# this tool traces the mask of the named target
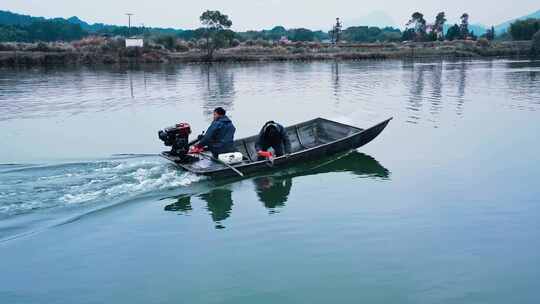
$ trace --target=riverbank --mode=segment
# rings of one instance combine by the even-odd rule
[[[478,41],[466,41],[382,43],[348,44],[336,46],[330,44],[312,43],[293,43],[286,45],[261,44],[241,45],[216,51],[211,61],[218,62],[286,61],[293,60],[349,60],[382,59],[429,58],[442,57],[447,58],[516,57],[526,57],[531,56],[532,41],[511,41],[489,42],[485,40]],[[67,43],[38,44],[8,43],[0,44],[0,66],[76,65],[139,63],[186,63],[209,62],[205,50],[192,45],[169,50],[162,47],[148,46],[141,48],[125,48],[117,41],[102,41],[90,43]]]

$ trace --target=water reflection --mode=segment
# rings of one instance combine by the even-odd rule
[[[284,207],[290,193],[292,186],[292,177],[280,178],[276,178],[269,176],[265,176],[263,177],[258,177],[253,179],[255,186],[255,190],[259,199],[270,212],[271,213],[275,213],[277,208]]]
[[[133,77],[131,72],[129,71],[128,73],[129,77],[130,87],[131,98],[134,98],[134,94],[133,81]]]
[[[468,64],[465,63],[467,62],[461,62],[459,70],[458,83],[457,88],[458,86],[458,94],[456,113],[458,115],[462,115],[464,110],[463,107],[464,107],[464,103],[466,86],[467,76],[467,72]]]
[[[506,94],[508,94],[512,100],[510,107],[534,110],[534,106],[540,104],[540,91],[538,87],[540,84],[540,61],[532,61],[526,62],[508,62],[506,65],[508,71],[505,75],[504,79],[508,88]]]
[[[334,61],[331,67],[333,93],[336,103],[339,103],[339,94],[341,90],[340,85],[340,64],[338,61]]]
[[[212,116],[213,109],[219,106],[226,108],[227,110],[231,110],[233,106],[235,90],[234,81],[234,75],[233,70],[223,65],[210,64],[201,66],[201,79],[204,84],[204,88],[202,88],[202,94],[203,104],[202,106],[205,116],[210,120]]]
[[[455,106],[455,114],[459,116],[463,115],[465,102],[467,98],[467,88],[468,82],[474,82],[469,77],[469,70],[473,64],[469,61],[447,62],[441,60],[437,62],[402,62],[402,68],[405,72],[402,81],[407,89],[405,93],[408,97],[406,108],[409,112],[407,122],[417,124],[421,121],[425,120],[423,110],[424,100],[430,103],[428,120],[434,123],[434,127],[439,127],[439,114],[442,112],[444,103],[454,102]],[[483,67],[491,73],[494,67],[492,62],[482,63]],[[483,74],[476,77],[480,78],[476,83],[484,83],[486,76],[482,69],[476,69]]]
[[[538,68],[540,68],[540,60],[525,60],[521,61],[509,61],[505,62],[505,66],[510,69],[535,69],[538,73]]]
[[[232,190],[219,188],[206,193],[199,196],[202,200],[206,201],[207,205],[207,209],[210,214],[212,219],[216,224],[215,229],[221,229],[226,228],[220,223],[229,217],[232,209],[233,204],[232,195]]]
[[[425,65],[413,64],[410,74],[406,77],[409,78],[404,82],[409,83],[409,97],[408,104],[407,108],[411,111],[406,122],[415,123],[415,125],[420,118],[419,112],[421,111],[423,98],[424,86],[424,79],[426,70],[430,68],[430,65]]]
[[[225,188],[217,188],[205,193],[194,196],[189,195],[178,197],[177,201],[172,204],[165,206],[164,210],[178,212],[182,214],[187,214],[193,210],[191,200],[193,196],[207,203],[206,207],[215,225],[216,230],[225,228],[221,222],[227,219],[230,215],[233,206],[232,191]]]
[[[438,115],[442,109],[442,103],[441,101],[443,96],[442,92],[443,88],[442,76],[443,72],[443,62],[441,61],[438,63],[433,65],[431,72],[432,72],[431,79],[431,87],[429,99],[431,103],[430,113],[433,115]]]
[[[355,151],[346,154],[332,157],[315,162],[310,162],[292,167],[284,171],[277,171],[275,174],[266,176],[259,176],[252,179],[254,186],[254,190],[258,199],[270,214],[275,214],[285,207],[290,195],[293,190],[293,182],[295,178],[319,174],[325,174],[341,172],[348,172],[358,177],[371,179],[386,180],[390,179],[390,171],[380,164],[377,160],[371,156]],[[206,203],[206,208],[212,220],[215,224],[215,229],[221,229],[225,228],[224,221],[230,217],[233,205],[232,190],[226,187],[217,187],[208,192],[202,194],[179,196],[177,201],[164,207],[164,211],[170,211],[177,212],[181,214],[187,214],[191,213],[193,209],[191,200],[196,199]]]
[[[188,212],[193,210],[192,206],[191,205],[191,197],[192,196],[188,195],[186,196],[182,196],[178,197],[178,199],[175,203],[165,206],[164,210],[167,211],[172,211],[184,213],[188,213]]]
[[[313,115],[335,110],[339,113],[349,114],[354,111],[380,113],[382,109],[387,109],[389,115],[408,117],[407,122],[416,123],[426,120],[433,120],[437,126],[443,108],[455,107],[452,115],[463,115],[466,101],[484,97],[493,92],[505,98],[501,101],[512,108],[514,100],[522,101],[527,109],[538,109],[538,78],[540,62],[534,60],[524,61],[493,60],[485,61],[461,61],[433,60],[429,61],[364,61],[296,63],[185,65],[147,65],[80,67],[49,67],[30,69],[0,69],[0,121],[23,118],[46,117],[65,114],[74,115],[91,112],[108,112],[135,108],[167,107],[167,111],[177,105],[190,110],[202,111],[205,118],[210,119],[212,109],[221,105],[233,110],[233,107],[245,109],[259,97],[287,101],[293,106],[308,101],[313,104]],[[327,108],[328,100],[335,101]]]

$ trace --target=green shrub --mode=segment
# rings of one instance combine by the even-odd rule
[[[103,37],[89,36],[91,37],[87,37],[80,40],[71,42],[71,45],[75,48],[79,49],[88,46],[97,46],[97,47],[101,46],[106,43],[107,43],[106,39]]]
[[[312,42],[314,43],[310,43],[310,47],[313,49],[320,49],[322,47],[321,43],[317,42]]]
[[[256,40],[255,44],[258,46],[265,47],[270,47],[271,45],[269,41],[261,39],[257,39],[259,40]]]
[[[237,39],[233,39],[231,42],[231,47],[238,47],[240,45],[240,41]]]
[[[510,25],[509,31],[511,35],[514,40],[531,40],[533,35],[540,30],[540,19],[535,19],[531,18],[529,19],[516,21]]]
[[[142,55],[142,51],[140,48],[136,47],[131,47],[129,48],[125,48],[120,51],[120,56],[124,57],[133,58],[139,57]]]
[[[27,49],[28,51],[37,52],[50,52],[55,51],[49,44],[42,42],[38,42],[37,45],[32,46]]]
[[[170,35],[163,35],[165,36],[160,36],[156,38],[155,38],[154,42],[157,44],[164,46],[165,48],[169,50],[173,50],[176,49],[177,44],[176,43],[176,39],[174,36]]]
[[[101,50],[104,52],[114,52],[125,48],[125,44],[124,40],[120,39],[112,38],[114,39],[107,39],[105,43],[101,45]]]
[[[294,49],[293,47],[292,53],[295,54],[302,54],[307,52],[306,48],[304,47],[295,47]]]
[[[191,49],[190,48],[187,43],[183,42],[179,43],[178,42],[175,48],[176,51],[179,52],[187,52]]]
[[[488,39],[484,38],[480,38],[479,40],[478,38],[477,45],[484,48],[491,46],[490,45],[490,43]]]

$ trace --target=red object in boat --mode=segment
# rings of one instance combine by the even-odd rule
[[[198,154],[203,152],[204,150],[204,148],[200,145],[195,145],[191,147],[189,151],[190,154]]]
[[[258,151],[257,154],[262,157],[267,158],[271,158],[273,156],[272,152],[268,151]]]

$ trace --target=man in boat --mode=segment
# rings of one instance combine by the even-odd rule
[[[197,149],[206,148],[211,151],[214,157],[217,158],[219,154],[227,153],[235,151],[234,144],[234,140],[235,128],[231,120],[226,116],[226,112],[221,106],[213,110],[213,121],[203,136],[200,135],[200,140]]]
[[[258,151],[259,159],[263,159],[268,154],[264,153],[270,148],[272,148],[276,157],[287,155],[291,153],[291,145],[289,137],[284,127],[278,123],[273,121],[269,121],[264,125],[259,134],[259,136],[255,146]]]

